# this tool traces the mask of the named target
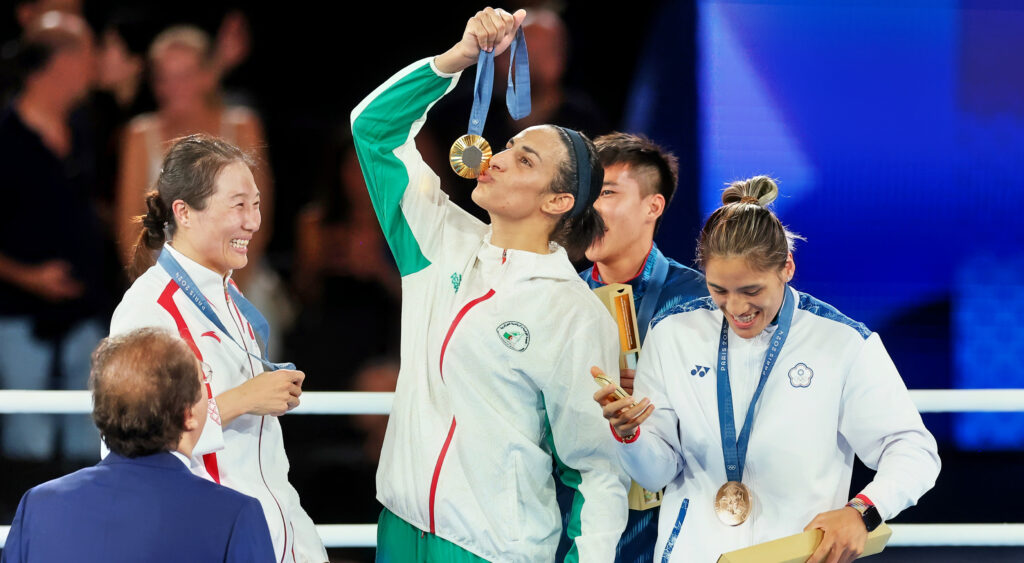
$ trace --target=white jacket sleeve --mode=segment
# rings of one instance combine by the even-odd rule
[[[626,523],[628,511],[627,497],[629,480],[615,459],[613,439],[599,407],[592,398],[597,388],[590,374],[590,367],[596,365],[607,373],[617,373],[617,355],[618,345],[614,322],[607,315],[593,323],[593,330],[581,330],[567,342],[561,351],[551,380],[542,391],[549,424],[549,446],[560,470],[562,482],[575,490],[567,532],[574,543],[569,552],[570,558],[575,551],[579,561],[596,562],[613,560],[618,542]]]
[[[866,341],[849,372],[844,386],[839,431],[866,465],[877,472],[873,481],[861,492],[874,503],[883,519],[888,520],[904,509],[915,504],[920,497],[934,485],[940,466],[935,439],[926,428],[903,382],[877,334],[872,333]]]
[[[652,491],[660,490],[675,478],[683,468],[678,418],[667,391],[661,349],[670,345],[670,335],[666,328],[654,329],[649,331],[638,363],[634,388],[634,398],[637,402],[647,397],[655,408],[654,413],[638,427],[638,432],[633,441],[620,443],[617,449],[619,460],[631,478],[645,488]]]

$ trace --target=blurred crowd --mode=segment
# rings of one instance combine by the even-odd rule
[[[263,227],[249,249],[249,267],[232,275],[245,293],[270,318],[275,359],[292,361],[307,374],[304,390],[392,391],[397,381],[401,283],[372,209],[344,120],[330,126],[337,132],[326,146],[308,148],[323,155],[324,169],[306,175],[323,180],[295,205],[293,194],[286,216],[275,218],[276,186],[292,186],[297,180],[271,170],[276,139],[267,136],[254,94],[260,80],[239,80],[255,43],[246,12],[223,7],[193,11],[153,5],[85,12],[82,0],[16,0],[2,48],[0,130],[0,178],[9,220],[0,223],[0,386],[4,389],[86,389],[89,353],[108,332],[110,313],[130,282],[126,268],[140,228],[135,218],[145,212],[144,198],[160,171],[163,154],[173,139],[199,131],[222,137],[251,154],[259,164],[254,174],[262,199]],[[294,484],[318,494],[302,494],[309,514],[318,522],[370,522],[380,512],[371,487],[387,416],[292,416],[283,418]],[[32,485],[97,461],[100,439],[86,416],[26,415],[0,416],[0,521],[9,523],[21,494]],[[500,142],[526,125],[554,121],[595,135],[607,132],[607,121],[590,99],[563,86],[569,44],[565,25],[555,11],[535,10],[524,28],[530,45],[533,111],[525,125],[495,111],[487,134]],[[436,108],[440,118],[416,140],[428,161],[444,175],[448,143],[463,133],[472,93],[471,80]],[[451,174],[444,183],[456,201],[480,217],[484,215],[469,199],[469,186]]]

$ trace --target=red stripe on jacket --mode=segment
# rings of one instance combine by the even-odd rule
[[[189,346],[197,358],[202,362],[202,355],[191,334],[173,298],[174,293],[180,288],[175,281],[171,280],[158,299],[158,303],[172,316],[177,327],[179,335]],[[220,483],[219,471],[215,452],[203,455],[203,461],[206,469],[215,482]],[[213,399],[212,389],[208,381],[205,385],[209,400]]]

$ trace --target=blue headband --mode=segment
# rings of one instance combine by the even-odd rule
[[[573,147],[576,167],[577,187],[577,191],[573,208],[569,213],[569,217],[574,217],[580,214],[589,204],[591,174],[589,152],[580,134],[573,130],[562,127],[557,127],[568,136]]]

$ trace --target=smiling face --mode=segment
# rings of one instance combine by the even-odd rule
[[[602,217],[606,228],[604,237],[595,241],[586,252],[587,259],[596,263],[613,262],[620,258],[637,253],[645,253],[649,250],[653,237],[655,223],[663,208],[664,197],[655,193],[650,194],[642,187],[635,171],[627,164],[621,163],[604,167],[604,182],[601,193],[593,206]],[[662,203],[655,202],[658,197]]]
[[[772,322],[782,306],[787,282],[792,278],[795,268],[791,253],[784,266],[778,270],[759,270],[752,268],[747,259],[741,256],[711,257],[706,261],[705,268],[706,281],[711,297],[723,312],[733,331],[742,338],[751,338],[759,334]]]
[[[176,219],[178,226],[174,239],[174,247],[204,266],[222,275],[231,270],[242,268],[247,264],[247,246],[261,224],[260,195],[249,167],[243,162],[236,161],[224,166],[216,176],[214,191],[203,210],[196,210],[178,199],[174,204],[186,206],[182,216]]]
[[[567,151],[557,131],[550,126],[536,126],[522,131],[508,142],[505,149],[492,157],[488,169],[477,178],[477,185],[472,194],[472,200],[494,217],[510,220],[519,220],[541,213],[541,206],[550,192],[550,186],[568,155]]]

